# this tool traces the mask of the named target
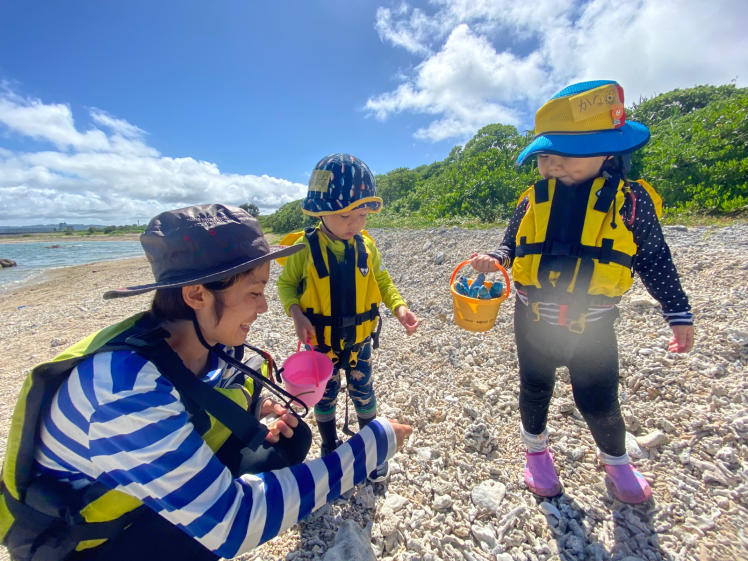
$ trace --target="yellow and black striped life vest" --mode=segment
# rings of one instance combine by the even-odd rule
[[[347,243],[342,261],[338,261],[329,247],[321,242],[318,227],[305,230],[304,243],[308,246],[311,257],[307,262],[299,292],[300,307],[316,329],[316,347],[322,352],[327,352],[334,360],[343,352],[351,351],[349,361],[352,366],[356,364],[356,356],[361,344],[369,337],[373,336],[375,349],[378,345],[378,331],[381,326],[379,308],[382,298],[373,270],[371,253],[367,248],[367,243],[373,243],[372,239],[359,234],[353,237],[353,243]]]
[[[587,189],[580,185],[569,187],[558,184],[555,179],[543,180],[530,187],[520,198],[520,203],[526,196],[529,205],[517,231],[515,255],[512,272],[517,288],[527,293],[530,301],[545,301],[582,308],[589,304],[615,303],[633,285],[632,268],[637,249],[632,233],[624,224],[620,214],[628,188],[622,180],[599,177],[587,184]],[[571,190],[559,194],[560,189]]]

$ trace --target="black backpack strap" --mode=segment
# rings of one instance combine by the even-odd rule
[[[42,505],[31,506],[14,498],[1,481],[0,493],[7,508],[14,518],[14,522],[5,537],[4,544],[15,554],[30,555],[35,559],[61,559],[81,541],[110,539],[116,536],[143,514],[149,510],[147,506],[143,504],[113,520],[98,522],[72,521],[81,517],[59,512],[52,514],[59,507],[50,502],[50,508]],[[41,478],[34,481],[31,485],[40,485],[46,489],[36,493],[38,499],[53,501],[55,497],[61,490],[70,497],[76,493],[72,488],[60,482],[51,482],[53,488],[46,488],[48,480]]]
[[[172,382],[181,395],[185,396],[200,407],[208,412],[231,431],[248,448],[255,450],[262,444],[268,431],[252,414],[201,380],[188,369],[163,338],[158,339],[158,334],[151,333],[147,338],[132,336],[125,341],[129,346],[156,364],[162,374]]]

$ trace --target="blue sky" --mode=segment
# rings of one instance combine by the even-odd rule
[[[551,0],[425,0],[416,2],[352,0],[287,1],[107,0],[0,0],[0,225],[69,222],[109,224],[142,223],[162,210],[206,202],[255,203],[266,213],[303,195],[312,166],[325,154],[342,150],[360,156],[376,174],[444,159],[454,145],[463,144],[481,127],[497,121],[530,130],[534,111],[553,92],[572,82],[587,79],[617,79],[624,87],[628,102],[676,88],[701,84],[748,83],[748,6],[741,0],[633,0],[628,2]]]

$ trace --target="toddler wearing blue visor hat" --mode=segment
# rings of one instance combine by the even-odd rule
[[[618,399],[618,354],[614,322],[618,315],[617,304],[632,285],[634,272],[639,275],[650,294],[661,304],[663,314],[674,334],[668,350],[687,353],[693,346],[693,317],[659,224],[660,198],[646,181],[627,178],[631,153],[646,144],[651,136],[645,125],[626,120],[622,87],[615,81],[603,80],[573,84],[561,90],[536,111],[534,140],[518,155],[518,165],[535,155],[540,179],[522,194],[499,248],[473,257],[471,263],[478,272],[494,271],[496,263],[512,268],[516,292],[514,320],[520,379],[520,435],[526,447],[525,484],[535,494],[549,498],[562,492],[548,443],[547,413],[554,386],[556,367],[568,366],[575,402],[595,439],[612,496],[623,502],[634,504],[648,500],[652,493],[648,483],[632,464],[624,447],[626,430]]]

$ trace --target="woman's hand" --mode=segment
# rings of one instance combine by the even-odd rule
[[[413,428],[409,425],[401,424],[394,420],[389,420],[391,425],[394,430],[396,438],[396,447],[398,451],[403,447],[405,439],[412,434]]]
[[[474,269],[479,272],[488,273],[497,271],[499,262],[494,258],[486,254],[473,254],[469,262]]]
[[[262,419],[273,414],[276,418],[266,425],[269,432],[264,439],[271,443],[275,443],[279,441],[281,435],[290,439],[293,435],[293,429],[298,426],[298,418],[280,404],[270,399],[265,399],[262,404],[260,410],[260,415]]]

